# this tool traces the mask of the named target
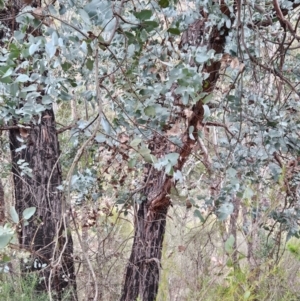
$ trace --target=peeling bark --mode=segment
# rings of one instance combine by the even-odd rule
[[[128,265],[126,271],[121,301],[131,301],[135,300],[139,297],[144,301],[152,301],[156,299],[159,283],[159,274],[161,266],[161,255],[163,240],[165,231],[167,211],[170,204],[170,200],[168,195],[174,183],[172,177],[165,175],[163,171],[158,171],[148,165],[146,176],[148,184],[142,193],[145,197],[137,207],[137,213],[135,219],[135,233],[133,245]],[[207,50],[214,49],[217,54],[224,52],[225,40],[229,31],[225,26],[219,30],[215,26],[211,30],[206,41],[205,35],[209,33],[209,28],[206,27],[207,17],[203,13],[203,19],[197,21],[189,27],[182,37],[181,46],[187,44],[197,46],[207,46]],[[174,169],[181,170],[192,152],[197,139],[199,126],[203,121],[204,113],[202,99],[193,106],[193,112],[188,124],[185,134],[182,137],[183,147],[176,151],[180,154],[178,162]],[[202,71],[210,74],[203,84],[203,92],[212,93],[219,77],[220,61],[212,61],[204,66]],[[157,158],[167,154],[171,148],[170,142],[162,137],[155,136],[148,147]],[[229,16],[229,11],[222,0],[220,6],[221,11]],[[189,130],[192,125],[194,129],[193,133],[194,139],[190,139]],[[189,63],[195,65],[194,60]]]

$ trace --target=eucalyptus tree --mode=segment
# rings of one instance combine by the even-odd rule
[[[243,86],[243,80],[248,79],[250,74],[255,74],[255,68],[260,67],[277,80],[280,79],[293,96],[297,96],[297,92],[283,71],[283,59],[281,54],[280,70],[278,70],[277,57],[273,58],[275,62],[273,69],[260,61],[266,58],[262,54],[258,60],[260,46],[251,47],[257,33],[262,34],[262,41],[266,43],[265,27],[271,26],[271,31],[282,26],[286,33],[288,27],[293,42],[296,34],[290,23],[284,16],[297,7],[298,3],[280,7],[277,2],[263,9],[255,4],[246,4],[238,1],[231,4],[222,1],[218,3],[208,2],[196,2],[194,21],[187,28],[181,27],[182,16],[172,19],[173,24],[178,25],[175,29],[166,22],[167,32],[174,34],[182,32],[181,39],[166,38],[161,42],[154,39],[148,49],[161,50],[162,56],[156,55],[157,61],[170,67],[173,58],[179,52],[177,64],[167,70],[161,82],[163,71],[152,77],[152,83],[147,85],[149,99],[153,99],[153,94],[163,85],[158,95],[154,97],[156,105],[144,108],[146,113],[153,110],[149,115],[157,118],[166,109],[166,113],[158,131],[153,131],[147,137],[150,159],[155,164],[147,168],[143,189],[144,198],[139,201],[136,218],[135,238],[125,277],[125,282],[121,300],[136,300],[138,296],[144,300],[154,300],[158,289],[161,252],[167,212],[170,204],[170,191],[182,177],[183,165],[194,152],[194,147],[197,141],[203,154],[207,154],[206,148],[201,144],[202,128],[206,126],[222,127],[226,130],[219,149],[209,169],[222,175],[222,189],[218,188],[218,183],[208,182],[212,189],[206,197],[205,207],[213,205],[214,211],[220,220],[225,220],[232,213],[231,226],[233,235],[238,213],[239,202],[234,201],[239,198],[249,199],[248,193],[255,194],[249,186],[262,180],[260,173],[262,169],[283,169],[282,162],[276,158],[276,150],[272,147],[266,152],[262,152],[263,144],[257,144],[257,148],[249,148],[249,134],[258,130],[255,120],[257,111],[246,111],[244,101],[257,93]],[[245,217],[249,215],[252,222],[250,231],[245,231],[245,235],[249,235],[248,255],[250,268],[257,271],[258,259],[253,248],[258,239],[254,237],[260,222],[258,212],[253,216],[253,210],[269,213],[274,227],[266,235],[278,238],[282,233],[282,227],[277,233],[274,229],[277,223],[282,224],[284,229],[289,231],[289,235],[298,235],[299,231],[294,222],[288,222],[282,217],[290,213],[282,203],[272,210],[261,203],[250,205],[251,210],[246,210]],[[215,96],[215,101],[219,98],[221,102],[210,103],[219,77],[219,72],[223,61],[223,71],[227,56],[230,64],[228,87],[224,97]],[[247,163],[247,155],[248,151],[261,153],[262,159],[254,164]],[[281,144],[276,147],[286,153],[288,141],[295,134],[290,131],[279,129],[290,137],[286,140],[280,139]],[[237,264],[236,235],[233,240],[229,237],[227,243],[234,249],[232,256]],[[159,2],[161,13],[167,15],[172,5],[168,2]],[[225,123],[213,122],[217,114],[222,115],[224,120],[230,124],[235,133],[231,132]],[[240,111],[245,111],[254,115],[250,126]],[[279,107],[274,108],[272,103],[268,104],[273,115],[283,104],[281,101]],[[144,128],[152,129],[156,126],[150,120]],[[143,139],[133,140],[131,146],[137,147]],[[263,191],[270,183],[268,179],[259,189]],[[245,123],[251,128],[250,132],[242,128]],[[204,221],[199,210],[194,213]],[[280,166],[274,167],[274,156]],[[214,110],[216,115],[210,115],[210,110]],[[264,114],[263,123],[269,118]],[[284,120],[286,112],[279,117]],[[288,152],[283,157],[295,154]],[[203,156],[204,166],[208,165]],[[157,72],[157,66],[151,66]],[[267,75],[261,72],[259,77]],[[241,160],[246,166],[240,166]],[[246,34],[250,41],[245,41]],[[269,88],[274,83],[268,82]],[[269,42],[274,46],[272,38]],[[256,13],[254,18],[251,10]],[[244,9],[250,9],[250,14]],[[276,25],[277,17],[280,22]],[[266,133],[271,129],[265,128]],[[169,49],[176,49],[175,53]],[[296,200],[294,195],[292,203]],[[226,110],[229,103],[229,111]]]
[[[63,194],[59,187],[62,183],[62,174],[59,160],[60,154],[56,124],[52,104],[53,99],[49,92],[49,85],[52,76],[48,69],[47,62],[42,52],[37,51],[40,43],[45,40],[40,22],[29,14],[22,14],[22,9],[27,10],[26,3],[16,1],[2,3],[1,37],[1,106],[2,130],[9,130],[9,141],[11,153],[13,181],[14,185],[15,209],[11,209],[13,222],[20,224],[19,235],[19,241],[21,248],[30,253],[30,259],[22,263],[22,271],[26,273],[37,271],[39,276],[37,288],[40,291],[46,291],[56,300],[60,300],[64,291],[68,292],[69,300],[77,300],[73,255],[73,244],[71,235],[68,229],[68,220],[66,216],[66,207]],[[40,9],[41,2],[30,2],[34,9]],[[27,220],[35,211],[34,218]]]
[[[180,182],[185,182],[184,166],[188,159],[199,155],[196,146],[200,147],[203,163],[210,174],[202,188],[206,195],[203,207],[224,221],[232,212],[231,229],[233,240],[229,237],[227,249],[237,249],[234,227],[240,206],[244,208],[245,230],[249,245],[248,256],[253,271],[258,260],[253,251],[256,229],[262,224],[267,237],[273,237],[274,241],[281,239],[282,228],[290,235],[299,235],[298,222],[297,180],[298,114],[297,68],[293,57],[298,46],[296,1],[267,2],[243,1],[111,1],[93,0],[89,2],[60,1],[41,8],[24,7],[16,20],[22,25],[14,34],[13,43],[8,43],[2,60],[3,106],[1,113],[6,122],[12,122],[11,138],[16,188],[21,185],[15,196],[23,196],[26,182],[37,188],[37,195],[43,196],[32,180],[42,158],[48,158],[45,168],[50,174],[38,177],[37,182],[47,183],[47,198],[51,195],[60,195],[58,188],[66,190],[68,200],[71,192],[80,192],[79,176],[73,175],[84,151],[94,154],[96,145],[101,145],[100,149],[112,157],[107,161],[118,160],[118,172],[108,165],[104,170],[114,178],[115,188],[125,193],[117,194],[117,202],[125,212],[132,208],[135,219],[135,234],[131,253],[126,270],[121,300],[154,300],[158,290],[162,247],[171,190]],[[65,184],[61,185],[54,117],[51,106],[55,100],[66,103],[76,97],[82,103],[94,109],[93,115],[77,121],[72,130],[72,142],[76,151]],[[209,127],[222,129],[222,136],[212,148],[205,144],[205,130]],[[131,171],[141,176],[136,187],[127,188]],[[268,207],[271,198],[264,195],[280,191],[280,202]],[[45,222],[48,210],[37,215]],[[43,35],[35,35],[35,27],[41,27]],[[31,153],[40,157],[32,161],[26,155]],[[267,222],[259,218],[264,211],[268,216]],[[204,221],[200,211],[196,209],[194,214]],[[96,285],[94,300],[98,299],[98,290]],[[28,205],[36,205],[29,196]],[[24,34],[26,28],[32,28],[31,33]],[[94,173],[95,179],[106,175]],[[17,180],[25,177],[26,181],[21,183]],[[16,64],[12,60],[25,59]],[[26,139],[27,146],[21,144]],[[233,260],[237,261],[236,251]]]

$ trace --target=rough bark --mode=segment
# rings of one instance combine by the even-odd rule
[[[135,224],[135,235],[131,254],[125,275],[125,279],[121,298],[120,301],[130,301],[135,300],[139,297],[144,301],[150,301],[155,300],[158,289],[161,251],[165,229],[167,212],[170,202],[168,195],[173,184],[171,177],[165,176],[163,172],[157,171],[147,166],[146,178],[150,180],[143,192],[145,199],[140,202],[137,206],[137,212]],[[217,26],[207,27],[208,15],[202,11],[202,18],[193,23],[182,36],[180,46],[187,44],[195,46],[206,46],[208,50],[213,49],[216,54],[224,54],[225,41],[229,31],[225,24],[220,28]],[[203,119],[203,104],[201,99],[192,108],[193,114],[188,122],[187,131],[182,138],[183,148],[176,150],[180,154],[178,163],[174,170],[181,170],[191,153],[197,138],[197,132]],[[221,61],[211,61],[203,66],[202,71],[210,75],[203,83],[203,92],[212,93],[219,77],[219,72],[221,65]],[[224,1],[222,0],[213,4],[219,6],[221,12],[231,19],[233,25],[235,17],[231,15]],[[155,156],[161,157],[169,152],[170,148],[170,144],[163,147],[157,147],[151,150]],[[234,9],[239,17],[238,22],[240,27],[241,7],[241,1],[234,1]],[[256,24],[256,26],[269,26],[273,21],[266,11],[266,20]],[[189,135],[188,130],[192,126],[195,128],[193,133],[195,140],[191,139]],[[162,137],[154,137],[152,142],[161,144]],[[289,11],[282,9],[282,15],[285,16]],[[191,66],[196,66],[195,60],[190,61]],[[293,8],[299,7],[299,3],[293,3]],[[254,24],[249,24],[248,27],[252,28]],[[175,97],[176,101],[179,99]],[[254,7],[258,10],[257,6]]]
[[[23,222],[20,229],[19,242],[22,247],[30,252],[31,256],[31,262],[23,265],[23,271],[39,271],[39,276],[43,277],[38,286],[38,290],[44,291],[50,289],[55,291],[57,295],[57,299],[61,299],[61,294],[65,288],[76,288],[75,282],[74,265],[72,256],[73,250],[73,244],[71,236],[65,226],[68,222],[63,220],[63,213],[62,209],[63,195],[57,188],[62,182],[61,171],[59,161],[59,145],[56,131],[54,115],[52,110],[47,110],[42,114],[41,123],[37,124],[32,124],[31,128],[26,132],[14,129],[10,131],[10,145],[12,157],[12,168],[14,184],[16,210],[21,217],[23,210],[29,207],[36,207],[36,212],[27,225]],[[28,165],[31,170],[31,174],[25,173],[20,164],[20,160],[24,160]],[[76,300],[76,294],[74,294],[70,300]],[[27,146],[23,149],[19,149],[23,144]],[[62,251],[62,258],[58,259]]]
[[[144,301],[152,301],[156,299],[159,283],[159,274],[161,266],[161,253],[165,229],[167,213],[170,202],[168,195],[172,186],[174,185],[172,177],[165,175],[163,171],[158,171],[147,165],[146,182],[146,186],[143,192],[145,199],[140,202],[137,206],[137,213],[135,219],[135,235],[132,249],[125,275],[125,279],[121,298],[120,301],[131,301],[135,300],[139,297]],[[196,46],[207,46],[207,50],[214,49],[216,53],[223,53],[228,30],[225,26],[219,30],[214,26],[210,32],[206,26],[207,16],[203,13],[203,18],[197,21],[189,27],[182,37],[181,46],[188,44]],[[199,126],[202,122],[204,114],[202,99],[193,106],[193,113],[188,123],[187,129],[185,133],[182,137],[183,147],[177,150],[180,155],[175,170],[182,170],[184,165],[192,151],[197,140]],[[219,71],[221,63],[218,61],[212,61],[208,64],[204,65],[203,71],[210,74],[204,83],[203,92],[212,93],[219,76]],[[171,146],[169,141],[161,136],[155,136],[149,146],[149,148],[156,157],[161,157],[170,152]],[[229,16],[229,11],[222,0],[219,8]],[[194,139],[191,139],[188,130],[192,125],[194,128]],[[209,32],[208,39],[204,38]],[[194,60],[189,63],[195,65]]]
[[[29,207],[36,207],[36,212],[27,225],[23,222],[19,230],[19,242],[22,248],[30,252],[30,262],[22,266],[23,272],[37,271],[40,279],[36,289],[43,291],[51,290],[54,294],[54,300],[60,300],[64,290],[72,289],[71,297],[67,300],[77,300],[73,255],[73,244],[71,235],[67,228],[68,224],[65,214],[63,195],[57,188],[62,182],[61,171],[59,161],[59,146],[53,109],[48,109],[42,113],[41,119],[32,120],[30,128],[17,128],[18,119],[14,121],[15,125],[9,124],[9,134],[15,197],[15,207],[21,218],[23,210]],[[40,0],[25,1],[13,0],[5,3],[6,7],[1,10],[0,14],[7,16],[2,22],[5,27],[0,33],[0,38],[13,33],[19,26],[15,19],[21,8],[28,4],[35,8],[42,5]],[[39,28],[28,28],[28,33],[41,35]],[[22,162],[28,165],[30,171],[22,168]],[[24,104],[16,104],[21,107]],[[20,99],[20,103],[25,101]],[[25,144],[26,148],[22,148]]]
[[[161,189],[164,184],[164,173],[154,170],[150,167],[150,173],[147,178],[149,185],[145,188],[144,193],[148,198],[142,201],[140,205],[137,206],[137,210],[135,218],[135,235],[131,254],[126,272],[123,292],[121,300],[136,300],[139,295],[144,300],[155,300],[158,291],[160,266],[162,246],[166,223],[166,215],[170,201],[168,195]],[[161,194],[159,205],[154,208],[150,209],[153,198],[155,194]],[[169,191],[169,187],[165,188]]]
[[[1,226],[4,222],[5,218],[5,205],[4,194],[4,190],[1,178],[0,180],[0,224]]]

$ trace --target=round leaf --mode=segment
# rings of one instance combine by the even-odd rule
[[[11,206],[10,209],[10,214],[12,219],[14,223],[19,223],[19,217],[17,212],[16,211],[15,207]]]
[[[31,218],[36,211],[36,207],[28,207],[30,208],[26,208],[23,212],[23,214],[22,214],[24,219],[27,220]]]
[[[177,28],[169,28],[167,31],[172,34],[175,35],[180,35],[181,33],[179,29]]]
[[[5,248],[10,241],[13,235],[14,234],[10,234],[6,233],[7,234],[2,234],[0,237],[0,249],[1,249]]]
[[[150,10],[142,10],[142,11],[134,13],[134,14],[137,19],[144,20],[150,19],[152,15],[152,11]]]
[[[169,5],[169,0],[159,0],[159,2],[158,2],[161,7],[163,8],[167,8]]]

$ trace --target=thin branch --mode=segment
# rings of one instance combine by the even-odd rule
[[[107,47],[110,46],[111,43],[118,29],[119,25],[119,17],[121,13],[123,7],[124,1],[125,0],[121,0],[119,11],[116,13],[113,8],[113,13],[115,17],[116,21],[114,27],[112,31],[112,33],[108,41],[106,42],[98,42],[102,45]]]
[[[203,161],[202,161],[205,166],[209,172],[210,174],[212,171],[212,160],[203,141],[199,136],[197,140],[197,141],[200,148],[203,154]]]
[[[77,31],[87,39],[89,38],[88,35],[87,35],[78,28],[61,19],[50,14],[44,16],[47,17],[51,17],[61,22]]]
[[[281,25],[284,29],[284,30],[288,29],[291,34],[299,41],[300,39],[300,37],[296,35],[296,34],[291,23],[286,19],[284,17],[279,4],[277,0],[273,0],[274,9]]]
[[[16,130],[20,128],[19,126],[0,126],[0,130],[2,131],[9,130],[15,130],[16,128]]]
[[[246,45],[244,38],[244,31],[242,26],[241,35],[241,41],[251,61],[258,66],[259,66],[272,74],[278,77],[283,81],[298,95],[299,95],[299,92],[294,88],[299,84],[297,84],[294,86],[292,85],[290,81],[283,76],[279,71],[274,68],[268,67],[261,63],[254,57],[252,55],[249,51],[248,47]]]
[[[114,11],[114,15],[118,16],[124,23],[130,24],[135,26],[139,26],[141,24],[137,23],[133,23],[124,19],[119,13],[115,12]]]
[[[74,124],[70,124],[72,125],[65,126],[61,128],[56,131],[57,134],[60,134],[66,131],[67,130],[69,130],[73,128],[74,126]]]
[[[100,126],[100,122],[102,115],[102,103],[99,84],[99,50],[97,47],[95,55],[95,73],[96,93],[96,97],[98,105],[98,118],[96,123],[95,128],[92,134],[82,145],[77,152],[69,170],[66,180],[66,182],[68,182],[67,192],[68,198],[70,198],[71,190],[70,192],[71,185],[71,181],[74,170],[78,163],[83,153],[87,146],[95,137],[98,131]],[[95,290],[94,301],[98,301],[98,287],[96,275],[91,262],[88,256],[88,254],[84,253],[83,254],[90,270],[95,286]],[[79,233],[78,236],[79,242],[81,241],[80,238]],[[82,241],[81,243],[80,242],[82,248]],[[65,219],[64,222],[65,224]]]
[[[228,129],[227,125],[217,122],[203,122],[202,125],[206,126],[210,126],[223,127],[233,138],[234,136],[234,134]]]

